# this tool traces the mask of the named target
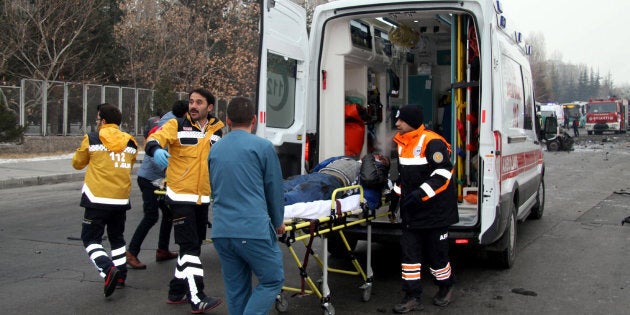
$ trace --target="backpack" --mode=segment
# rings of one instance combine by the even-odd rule
[[[376,160],[373,154],[366,154],[361,160],[360,177],[361,185],[367,188],[382,189],[387,182],[389,174],[389,166],[382,163]]]

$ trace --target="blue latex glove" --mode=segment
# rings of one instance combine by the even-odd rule
[[[169,159],[171,155],[166,150],[159,148],[154,151],[153,158],[155,162],[163,168],[167,167],[169,162],[168,157]]]

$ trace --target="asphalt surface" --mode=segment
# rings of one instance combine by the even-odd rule
[[[548,162],[546,215],[542,220],[519,224],[518,265],[510,270],[498,271],[477,265],[476,260],[461,262],[457,265],[459,283],[456,302],[444,310],[426,304],[425,314],[626,314],[629,280],[628,267],[628,226],[620,227],[620,220],[628,214],[628,158],[630,154],[630,135],[614,136],[603,137],[582,137],[575,152],[546,152],[545,158]],[[0,200],[3,219],[0,229],[0,266],[0,309],[6,314],[26,313],[31,314],[125,314],[140,313],[163,314],[190,314],[189,307],[164,304],[168,281],[172,276],[174,261],[156,263],[153,258],[156,242],[154,226],[152,237],[145,241],[140,259],[149,265],[147,270],[130,270],[127,289],[103,300],[101,288],[102,283],[77,240],[80,214],[77,204],[84,172],[72,169],[70,155],[16,160],[0,159]],[[337,314],[391,314],[391,304],[399,299],[398,260],[394,251],[377,244],[373,261],[376,277],[372,300],[368,303],[360,302],[356,279],[336,276],[331,278]],[[224,297],[218,258],[212,246],[205,244],[203,261],[207,294]],[[307,315],[322,313],[315,296],[291,299],[288,313]],[[300,285],[295,267],[288,254],[284,256],[287,275],[291,285]],[[130,211],[128,218],[128,233],[132,232],[141,216],[141,211]],[[11,196],[28,195],[29,212],[25,211],[25,203]],[[225,303],[210,313],[228,314]],[[62,183],[51,189],[41,189],[35,186]],[[133,204],[140,205],[140,196],[135,194]],[[71,200],[72,207],[67,206],[68,195]],[[427,299],[435,292],[429,290]]]

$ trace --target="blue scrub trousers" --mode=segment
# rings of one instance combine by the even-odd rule
[[[268,314],[282,288],[284,278],[282,252],[273,231],[271,239],[213,238],[213,243],[219,255],[222,268],[222,274],[225,287],[229,314],[234,315]],[[252,273],[257,277],[258,283],[255,287],[252,287]]]

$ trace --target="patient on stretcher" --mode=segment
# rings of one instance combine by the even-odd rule
[[[373,209],[380,206],[381,193],[383,188],[387,182],[390,164],[388,159],[380,154],[374,153],[365,156],[359,161],[347,156],[332,157],[323,161],[314,168],[312,173],[292,177],[284,181],[284,191],[285,205],[289,205],[301,202],[309,202],[319,200],[330,200],[334,190],[341,187],[358,184],[362,185],[364,191],[364,195],[369,207]]]

